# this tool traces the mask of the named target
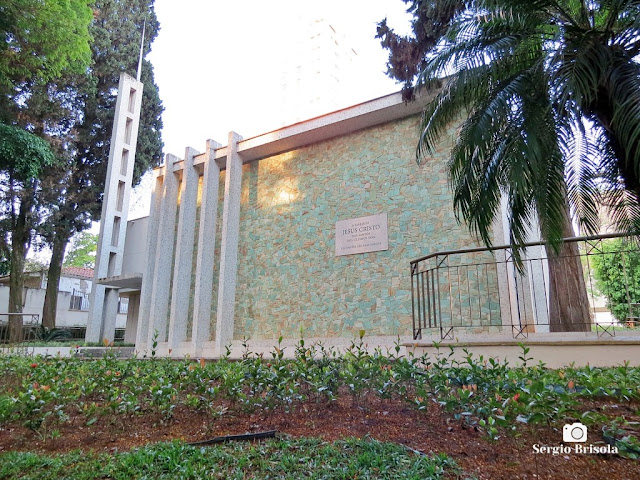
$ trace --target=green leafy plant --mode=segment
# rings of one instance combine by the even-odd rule
[[[627,427],[634,426],[637,430],[638,422],[631,423],[620,417],[618,417],[603,427],[603,437],[606,443],[617,447],[621,456],[635,460],[640,459],[640,442],[633,429],[631,432]]]
[[[58,328],[48,328],[43,325],[39,325],[35,332],[36,340],[47,343],[50,342],[55,342],[68,341],[72,340],[72,336],[70,331],[66,329]]]
[[[78,412],[85,424],[92,425],[106,417],[124,425],[128,415],[156,414],[162,422],[169,422],[178,407],[206,412],[213,418],[242,411],[275,410],[294,412],[305,402],[334,402],[342,396],[350,398],[357,407],[366,408],[366,399],[377,396],[383,399],[400,398],[421,411],[438,404],[452,419],[482,429],[489,438],[496,438],[517,429],[522,423],[560,425],[572,419],[593,426],[609,425],[610,413],[585,406],[598,399],[631,405],[640,400],[640,369],[627,364],[612,368],[568,366],[557,371],[529,363],[530,353],[524,347],[520,366],[463,351],[463,360],[453,361],[456,348],[437,352],[436,357],[387,355],[377,349],[371,354],[361,337],[342,355],[320,343],[308,344],[302,339],[296,345],[294,359],[285,359],[281,340],[269,359],[252,353],[238,362],[225,358],[212,362],[156,358],[152,361],[118,359],[115,348],[107,348],[102,358],[86,360],[76,358],[0,356],[0,380],[4,388],[0,395],[0,425],[13,421],[21,422],[39,435],[49,435],[67,420],[66,412]],[[613,432],[615,438],[633,445],[637,425],[624,424],[625,434]]]
[[[640,303],[640,253],[637,249],[637,245],[624,239],[613,239],[602,242],[602,254],[592,255],[590,261],[593,266],[596,282],[596,288],[607,298],[607,306],[618,321],[623,322],[630,316],[640,316],[640,312],[634,307],[630,308],[630,304]]]

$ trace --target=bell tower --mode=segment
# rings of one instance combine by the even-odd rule
[[[106,178],[93,282],[90,298],[89,315],[85,340],[89,342],[113,341],[115,333],[115,324],[118,306],[118,288],[106,285],[107,279],[119,276],[122,272],[125,238],[128,216],[129,202],[132,184],[143,88],[143,84],[139,81],[140,73],[139,67],[137,80],[125,73],[121,73],[118,91]]]

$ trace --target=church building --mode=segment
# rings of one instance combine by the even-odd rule
[[[121,273],[100,278],[99,283],[130,297],[126,337],[142,355],[156,342],[159,355],[217,357],[229,346],[237,350],[245,340],[256,349],[273,346],[280,336],[294,342],[301,337],[347,343],[364,330],[372,343],[377,338],[411,338],[412,312],[410,260],[430,252],[475,246],[465,226],[458,223],[453,213],[446,166],[456,129],[445,134],[435,155],[419,166],[414,155],[424,101],[404,103],[399,92],[247,139],[231,131],[225,145],[208,139],[200,152],[188,147],[182,158],[167,154],[162,168],[156,168],[150,217],[128,222]]]

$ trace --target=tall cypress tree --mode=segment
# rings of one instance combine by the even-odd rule
[[[463,0],[401,0],[408,5],[407,12],[412,14],[413,18],[411,22],[412,34],[406,36],[397,34],[392,28],[388,26],[386,18],[378,23],[376,38],[381,39],[381,44],[389,53],[387,64],[387,75],[403,84],[403,100],[408,101],[415,99],[415,84],[419,74],[426,67],[428,59],[446,33],[455,14],[461,11],[465,5]]]
[[[153,6],[154,0],[97,0],[94,6],[94,19],[90,31],[93,38],[92,51],[92,65],[88,74],[73,80],[74,94],[71,108],[77,121],[61,138],[61,154],[65,160],[64,165],[49,169],[43,179],[43,188],[51,205],[49,219],[40,231],[53,252],[48,272],[48,282],[43,313],[43,324],[48,327],[55,326],[58,287],[65,249],[72,235],[88,228],[91,222],[99,219],[105,182],[119,77],[121,72],[135,74],[137,67],[143,25],[146,21],[144,48],[144,55],[149,54],[151,44],[160,29]],[[138,183],[143,173],[160,162],[163,147],[161,136],[163,108],[155,82],[151,63],[145,60],[142,65],[141,81],[145,83],[134,170],[134,185]],[[54,103],[62,105],[70,99],[53,95]]]

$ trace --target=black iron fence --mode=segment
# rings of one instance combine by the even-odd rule
[[[21,343],[26,341],[35,340],[37,337],[37,330],[40,325],[40,318],[39,314],[23,313],[0,313],[0,344],[13,343]]]
[[[59,342],[80,343],[84,343],[86,328],[85,326],[76,326],[56,328],[53,336],[51,330],[43,329],[40,320],[40,314],[22,313],[0,313],[0,345],[22,345],[35,342],[46,343],[52,341]],[[114,342],[124,342],[125,328],[115,328]]]
[[[453,339],[456,333],[510,333],[516,338],[525,337],[534,332],[594,332],[598,335],[615,335],[617,329],[636,326],[640,319],[640,265],[637,239],[623,234],[602,235],[566,238],[557,251],[541,242],[527,243],[520,264],[515,263],[510,245],[437,252],[411,261],[413,332],[414,339],[421,339],[424,332],[439,333],[440,339]],[[615,292],[611,293],[611,281],[616,285]]]

